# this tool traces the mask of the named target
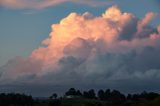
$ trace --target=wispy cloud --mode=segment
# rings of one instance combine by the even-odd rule
[[[111,2],[107,1],[103,1],[99,0],[101,1],[95,0],[0,0],[0,5],[5,7],[17,9],[42,9],[48,7],[54,6],[62,3],[69,2],[77,3],[91,6],[99,6],[106,5]]]

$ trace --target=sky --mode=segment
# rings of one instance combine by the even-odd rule
[[[127,0],[47,0],[42,0],[38,1],[34,0],[0,0],[0,92],[22,92],[31,94],[35,96],[47,96],[54,92],[62,92],[71,87],[76,87],[80,89],[88,89],[92,87],[96,89],[103,88],[108,88],[121,90],[123,92],[137,92],[145,90],[158,92],[159,87],[158,80],[160,80],[160,42],[160,0],[133,0],[135,1]]]

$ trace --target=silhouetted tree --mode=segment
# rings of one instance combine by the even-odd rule
[[[89,90],[88,92],[86,91],[84,91],[83,95],[85,98],[94,99],[96,98],[96,95],[93,89]]]
[[[82,92],[81,94],[80,90],[77,90],[76,95],[78,96],[82,96]]]
[[[57,97],[57,94],[55,93],[54,92],[53,96],[56,100]]]
[[[65,94],[66,96],[71,95],[76,95],[76,91],[75,88],[70,88],[69,91],[68,90]]]
[[[23,94],[13,94],[15,93],[6,94],[2,93],[4,94],[0,94],[0,106],[33,106],[33,102],[34,102],[32,98],[32,96],[28,96]]]
[[[53,93],[50,97],[50,99],[54,99],[52,98],[56,99],[58,95],[55,93]]]
[[[89,96],[88,92],[84,91],[83,94],[84,99],[85,98],[89,98]]]
[[[111,93],[110,89],[107,89],[105,92],[105,98],[104,98],[106,101],[110,101],[111,97]]]
[[[132,100],[136,101],[139,100],[139,94],[133,94],[132,96]]]
[[[130,94],[127,95],[127,100],[131,100],[132,99],[132,95]]]
[[[89,97],[91,99],[95,99],[96,97],[96,95],[94,89],[92,89],[88,91]]]
[[[111,93],[111,101],[114,102],[124,102],[125,100],[125,96],[118,91],[117,90],[113,90]]]
[[[146,97],[148,100],[152,100],[159,97],[160,95],[157,93],[152,92],[148,93]]]
[[[102,89],[98,91],[98,95],[97,93],[99,99],[101,100],[105,100],[105,93]]]
[[[77,90],[75,88],[71,88],[64,94],[67,96],[71,95],[74,96],[82,96],[82,92],[81,94],[80,90],[75,91]]]

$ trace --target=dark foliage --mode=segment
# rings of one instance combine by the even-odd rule
[[[33,106],[33,102],[34,102],[32,98],[32,96],[28,96],[23,94],[20,94],[16,93],[18,94],[10,93],[8,94],[2,93],[0,95],[0,106]]]
[[[89,90],[88,92],[86,91],[84,91],[83,96],[85,98],[91,99],[95,99],[96,97],[95,91],[93,89]]]
[[[139,94],[129,94],[126,96],[117,90],[109,90],[111,89],[102,90],[102,89],[97,92],[97,95],[94,90],[95,89],[91,89],[87,91],[85,91],[84,90],[83,95],[80,90],[76,90],[75,88],[71,88],[65,93],[64,97],[57,97],[59,96],[55,93],[54,93],[47,99],[33,99],[32,96],[28,96],[24,94],[19,94],[11,93],[7,94],[3,93],[0,94],[0,106],[160,106],[160,96],[158,93],[150,92],[145,92],[145,91]],[[69,98],[66,97],[69,96]]]
[[[70,88],[65,94],[65,96],[70,96],[68,95],[77,96],[82,96],[82,92],[81,94],[80,90],[75,90],[75,88]]]
[[[59,96],[55,93],[54,93],[48,98],[53,99],[57,99],[57,96]]]

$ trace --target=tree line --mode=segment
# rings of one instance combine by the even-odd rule
[[[32,97],[33,96],[28,96],[24,94],[14,93],[4,94],[6,93],[1,93],[0,96],[0,106],[33,106],[34,101]]]
[[[86,100],[91,100],[90,102],[82,103],[82,102],[78,105],[89,106],[160,106],[160,94],[152,92],[147,92],[145,91],[141,93],[133,94],[124,95],[124,94],[117,90],[113,90],[107,89],[105,90],[101,89],[96,92],[95,91],[94,89],[89,89],[91,90],[81,92],[80,90],[76,90],[75,88],[71,88],[65,93],[64,98],[71,97],[71,102],[73,102],[78,98],[84,98],[81,100],[88,99]],[[66,105],[69,106],[75,106],[77,105],[70,103],[72,104]],[[56,95],[56,98],[54,98],[54,101],[57,97],[57,94],[55,93],[52,95]],[[53,106],[55,106],[59,106],[57,105],[57,104]],[[58,105],[60,106],[64,106],[62,105]],[[57,103],[58,102],[54,102],[56,103]],[[51,105],[52,106],[54,103]]]
[[[87,91],[85,91],[82,93],[81,94],[80,90],[76,90],[75,88],[70,88],[65,94],[65,96],[73,95],[73,98],[77,96],[86,98],[91,99],[97,99],[102,101],[115,102],[122,102],[126,100],[133,100],[131,101],[142,99],[151,100],[155,99],[155,98],[160,96],[158,93],[151,92],[147,92],[145,91],[139,94],[138,93],[136,94],[128,94],[127,96],[121,93],[120,91],[116,90],[112,90],[108,89],[104,90],[100,89],[97,93],[97,95],[94,90],[95,89],[91,89]]]
[[[105,90],[101,89],[96,92],[94,91],[96,90],[92,89],[85,91],[81,92],[80,90],[76,90],[75,88],[70,88],[69,90],[65,92],[64,96],[60,97],[57,93],[53,93],[51,96],[44,100],[38,99],[34,99],[32,96],[23,94],[15,93],[7,93],[9,94],[1,93],[0,96],[0,106],[160,106],[160,94],[152,92],[144,92],[137,94],[131,94],[125,95],[119,91],[117,90],[113,90],[107,89]]]

